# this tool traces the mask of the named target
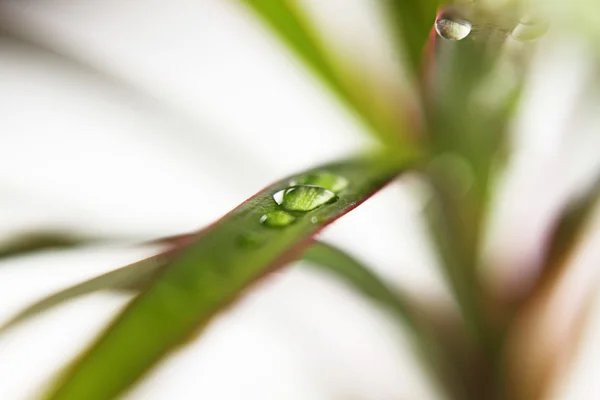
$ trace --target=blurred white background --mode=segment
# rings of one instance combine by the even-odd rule
[[[0,25],[6,33],[0,41],[0,238],[33,229],[56,227],[103,236],[144,239],[191,231],[208,224],[271,181],[313,165],[360,151],[370,143],[359,126],[245,10],[223,0],[172,1],[124,0],[17,0],[0,2]],[[440,399],[417,366],[402,332],[385,315],[334,280],[298,265],[273,276],[215,322],[204,337],[153,371],[128,397],[134,399],[216,399],[339,400]],[[519,198],[505,197],[511,207],[500,208],[489,251],[501,252],[511,246],[534,247],[544,228],[541,220],[559,207],[570,184],[591,166],[586,162],[551,181],[540,182],[561,151],[572,103],[589,81],[585,51],[560,42],[540,56],[538,78],[545,73],[565,84],[546,94],[533,78],[530,91],[532,107],[515,122],[516,130],[538,131],[537,141],[522,140],[523,149],[539,149],[534,168],[505,184],[524,197],[543,194],[539,210],[533,210]],[[328,229],[323,237],[345,248],[399,286],[416,295],[449,301],[418,217],[419,203],[396,183]],[[0,337],[0,399],[17,400],[31,398],[63,363],[80,350],[126,302],[127,297],[100,293],[72,302]],[[31,302],[64,286],[153,254],[157,248],[132,249],[117,245],[37,254],[0,263],[0,322]],[[348,39],[354,44],[343,57],[372,60],[374,66],[393,58],[368,0],[328,0],[326,5],[309,2],[317,14],[329,18],[332,36]],[[596,399],[600,386],[592,373],[600,368],[600,347],[589,339],[572,378],[559,386],[556,399]],[[593,146],[587,159],[579,154],[598,138],[592,134],[584,141],[574,143],[566,161],[594,159]],[[526,230],[532,242],[518,243],[499,239],[512,229]],[[600,321],[591,325],[590,338],[599,336]],[[539,129],[530,127],[540,119],[555,118]],[[586,118],[593,118],[593,110],[583,110]]]

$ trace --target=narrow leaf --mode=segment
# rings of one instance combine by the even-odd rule
[[[438,0],[384,0],[389,10],[389,15],[394,27],[398,42],[404,45],[408,60],[414,71],[418,73],[420,69],[422,56],[430,33],[435,22],[437,8],[442,1]]]
[[[404,170],[416,158],[411,153],[401,157],[363,158],[327,165],[281,181],[256,194],[199,235],[196,241],[123,311],[97,341],[68,368],[48,395],[47,399],[87,399],[92,400],[111,399],[123,392],[171,350],[207,325],[211,317],[235,300],[248,286],[272,270],[295,258],[310,242],[310,238],[324,226],[351,210]],[[335,201],[306,212],[293,212],[295,220],[284,227],[277,228],[265,226],[261,222],[268,213],[282,211],[272,196],[289,187],[291,181],[297,182],[309,174],[318,174],[324,171],[343,177],[348,183],[347,187],[339,192]]]
[[[364,92],[365,88],[360,83],[361,78],[353,71],[349,70],[349,66],[343,66],[346,70],[342,73],[333,63],[330,52],[326,49],[317,32],[301,9],[298,3],[293,0],[240,0],[256,13],[282,40],[325,84],[340,101],[352,112],[356,114],[376,137],[385,143],[397,146],[400,135],[398,128],[398,118],[399,110],[395,110],[394,115],[384,115],[369,100],[370,95]]]
[[[574,248],[578,245],[579,241],[584,235],[585,231],[588,227],[589,220],[600,200],[600,178],[593,185],[573,202],[567,206],[562,215],[558,220],[549,244],[547,253],[543,268],[543,274],[552,274],[571,254]]]
[[[522,77],[518,74],[514,76],[505,72],[512,61],[505,53],[503,44],[508,34],[504,26],[497,21],[503,14],[491,17],[475,12],[473,24],[479,27],[461,41],[432,38],[432,64],[425,91],[425,107],[428,130],[427,141],[433,157],[424,170],[434,192],[427,216],[432,238],[451,288],[461,308],[462,314],[474,339],[482,345],[491,360],[500,351],[498,338],[493,326],[491,307],[496,307],[483,290],[479,274],[480,253],[487,214],[499,164],[506,157],[508,127],[522,88]],[[497,87],[503,88],[499,95],[482,97],[482,93]],[[482,5],[473,4],[475,11]]]
[[[436,321],[427,316],[428,312],[418,303],[398,289],[393,289],[387,285],[383,279],[342,250],[322,242],[317,242],[306,251],[303,258],[313,266],[332,274],[344,281],[359,293],[372,300],[391,313],[402,327],[407,328],[415,348],[417,354],[434,380],[438,383],[454,398],[464,398],[464,389],[461,381],[457,374],[459,370],[450,363],[443,341],[439,340],[433,331]],[[453,335],[449,331],[447,335]]]
[[[52,231],[41,231],[28,233],[10,238],[0,245],[0,259],[24,255],[30,253],[43,250],[66,248],[101,242],[100,238],[85,237],[74,233],[63,231]]]
[[[543,296],[550,288],[569,265],[569,260],[574,256],[574,252],[578,249],[589,227],[590,218],[600,202],[600,177],[586,190],[569,204],[558,217],[552,232],[548,240],[546,253],[541,266],[541,274],[527,297],[523,299],[522,304],[518,304],[519,308],[524,308],[537,300],[539,296]]]
[[[140,290],[150,282],[154,276],[174,258],[177,252],[169,251],[156,256],[151,257],[96,277],[70,287],[52,295],[46,297],[32,304],[0,326],[0,334],[31,318],[62,304],[63,303],[85,295],[104,290],[118,290],[132,292],[136,292]]]
[[[342,279],[352,286],[359,292],[370,298],[386,308],[412,329],[416,329],[416,323],[414,317],[411,312],[412,305],[397,291],[392,290],[384,281],[355,259],[339,249],[327,244],[318,242],[306,251],[303,258],[314,266],[333,274]]]

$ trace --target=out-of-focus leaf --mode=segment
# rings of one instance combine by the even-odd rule
[[[341,97],[348,96],[329,62],[325,51],[314,29],[300,10],[295,2],[287,0],[240,0],[256,12],[286,43],[303,60]]]
[[[405,324],[412,329],[416,329],[414,317],[411,310],[413,304],[409,304],[408,300],[403,298],[399,292],[393,290],[381,279],[355,259],[339,249],[321,242],[317,242],[307,250],[303,257],[307,261],[316,267],[333,274],[342,279],[355,288],[361,293],[372,299],[389,310]]]
[[[357,115],[377,138],[389,145],[397,146],[400,138],[400,133],[397,116],[402,110],[398,110],[392,115],[385,115],[373,104],[369,100],[370,95],[364,94],[364,86],[359,82],[360,78],[356,77],[351,79],[347,77],[356,75],[350,70],[350,66],[344,65],[344,74],[335,66],[328,51],[319,37],[316,30],[301,9],[297,1],[293,0],[239,0],[253,10],[282,40],[331,90],[348,109]]]
[[[589,322],[597,302],[598,290],[588,290],[582,293],[578,293],[576,303],[571,305],[570,314],[567,318],[569,323],[556,329],[548,329],[548,320],[556,320],[556,304],[554,295],[560,285],[558,281],[554,281],[553,286],[536,296],[534,301],[528,301],[525,308],[521,308],[509,327],[505,358],[505,398],[514,399],[538,399],[557,398],[552,395],[556,389],[556,382],[561,382],[565,374],[571,367],[578,350],[589,326]]]
[[[597,268],[596,264],[580,265],[575,261],[579,251],[590,245],[586,240],[586,234],[590,233],[590,222],[600,203],[600,176],[596,181],[580,194],[574,201],[567,205],[557,220],[548,242],[544,259],[541,265],[541,274],[532,289],[511,307],[506,325],[508,349],[507,362],[509,398],[546,398],[553,389],[557,377],[572,360],[579,345],[598,294],[598,284],[597,279],[591,284],[578,285],[578,293],[570,303],[569,323],[560,329],[548,329],[548,322],[556,318],[558,304],[557,300],[565,287],[564,280],[582,282],[582,278],[593,279],[596,275],[587,273]]]
[[[540,267],[540,276],[525,297],[520,298],[512,307],[511,314],[521,312],[520,309],[526,309],[539,300],[538,298],[546,295],[556,283],[557,279],[563,274],[575,252],[579,247],[587,231],[590,218],[600,202],[600,177],[593,184],[566,206],[557,218],[554,227],[546,245],[546,251]]]
[[[146,245],[153,244],[169,245],[169,249],[156,255],[109,272],[69,287],[39,300],[29,306],[0,326],[0,334],[9,329],[29,319],[60,305],[65,302],[70,301],[82,296],[103,290],[120,291],[137,294],[141,291],[170,263],[189,245],[193,243],[194,239],[204,231],[161,238],[142,243]]]
[[[0,334],[13,327],[31,318],[60,305],[63,303],[88,294],[103,290],[112,290],[136,293],[143,289],[159,273],[160,269],[165,268],[174,258],[178,252],[174,251],[168,251],[163,253],[101,275],[70,287],[40,300],[29,306],[2,325],[0,327]]]
[[[460,305],[471,332],[491,352],[498,352],[497,339],[490,326],[490,302],[481,288],[478,273],[483,232],[489,200],[498,166],[506,154],[507,140],[507,128],[518,100],[522,85],[521,76],[513,75],[509,57],[504,59],[503,46],[508,33],[504,26],[494,18],[503,19],[502,15],[489,16],[474,9],[474,28],[470,35],[459,41],[452,41],[437,37],[433,39],[433,66],[429,70],[424,94],[428,131],[427,141],[432,154],[432,161],[423,169],[435,193],[428,212],[430,230],[442,262],[446,276]]]
[[[441,0],[384,0],[389,10],[389,14],[395,29],[396,36],[398,37],[398,42],[404,45],[408,58],[410,64],[416,73],[420,72],[421,61],[429,35],[435,22],[437,9],[442,2]]]
[[[446,391],[453,398],[459,399],[464,398],[464,387],[457,376],[458,368],[450,365],[446,350],[442,348],[443,344],[434,334],[432,321],[426,316],[427,312],[421,308],[419,304],[397,289],[392,289],[378,276],[358,261],[338,248],[318,241],[306,251],[303,258],[313,266],[332,274],[348,284],[359,293],[374,301],[383,308],[390,312],[401,325],[406,328],[415,346],[416,351],[432,376]]]
[[[549,243],[547,253],[542,268],[542,275],[538,283],[542,286],[546,276],[555,274],[557,269],[564,265],[567,258],[572,255],[572,251],[576,248],[580,240],[584,235],[586,228],[588,228],[588,222],[593,212],[600,201],[600,178],[595,183],[572,203],[568,205],[557,222],[553,233]]]
[[[323,166],[275,183],[249,199],[206,230],[120,314],[95,343],[64,372],[48,395],[47,399],[87,399],[92,400],[111,399],[123,392],[171,350],[207,325],[213,316],[233,301],[250,285],[269,272],[297,256],[310,242],[310,238],[324,226],[351,210],[404,170],[408,164],[415,161],[415,154],[407,152],[404,156],[361,158]],[[282,228],[271,228],[261,224],[261,219],[268,213],[282,210],[274,200],[273,195],[289,187],[291,181],[297,181],[307,174],[320,173],[324,171],[341,176],[348,181],[348,186],[337,194],[337,200],[307,212],[294,212],[295,221]]]
[[[32,252],[44,250],[66,248],[100,242],[102,240],[98,238],[87,237],[63,231],[39,231],[21,235],[11,238],[0,245],[0,259],[23,255]]]

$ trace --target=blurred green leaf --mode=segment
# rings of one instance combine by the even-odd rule
[[[329,273],[334,274],[353,287],[360,293],[375,301],[390,311],[404,324],[405,324],[413,330],[417,329],[415,320],[411,310],[413,305],[408,302],[398,291],[392,289],[381,279],[355,259],[336,247],[321,242],[317,242],[306,251],[303,258],[314,266]]]
[[[103,290],[116,290],[137,293],[150,283],[159,272],[163,268],[173,259],[178,252],[172,251],[168,251],[161,254],[140,261],[104,274],[62,290],[52,295],[45,297],[29,306],[0,326],[0,334],[27,320],[53,308],[63,303],[91,293]]]
[[[600,203],[600,177],[586,190],[569,204],[565,208],[557,220],[551,236],[547,245],[547,251],[541,269],[541,275],[533,290],[534,295],[540,290],[546,287],[547,283],[569,264],[568,262],[584,237],[589,227],[590,218]]]
[[[544,363],[538,368],[530,368],[531,362],[523,363],[510,358],[506,359],[508,375],[507,396],[511,398],[547,398],[556,385],[557,373],[563,366],[571,363],[580,345],[594,307],[597,302],[598,291],[588,288],[577,293],[574,305],[570,307],[569,325],[558,330],[545,332],[546,326],[534,323],[532,326],[529,321],[535,321],[538,316],[554,309],[552,305],[557,291],[561,290],[563,280],[579,251],[586,235],[590,233],[592,217],[600,204],[600,175],[596,181],[568,203],[556,219],[555,224],[546,244],[546,250],[541,265],[531,267],[540,267],[540,275],[531,289],[509,304],[505,326],[506,336],[514,339],[518,335],[526,328],[531,331],[519,340],[524,341],[528,337],[545,339],[540,343],[552,343],[552,351],[544,353]],[[514,352],[522,346],[508,341]],[[525,354],[525,360],[532,358],[532,354]],[[587,267],[598,267],[592,264]]]
[[[344,73],[333,63],[331,52],[326,49],[316,30],[303,12],[297,1],[291,0],[239,0],[253,10],[312,71],[328,86],[338,99],[360,118],[375,136],[388,145],[397,146],[399,141],[401,132],[398,125],[400,110],[393,110],[393,115],[385,115],[369,100],[370,96],[365,92],[366,88],[360,82],[361,78],[355,75],[349,65],[344,65]]]
[[[104,240],[98,238],[88,237],[64,231],[54,231],[48,230],[28,233],[12,237],[0,244],[0,259],[24,255],[29,253],[43,250],[67,248],[100,242]]]
[[[425,94],[428,131],[427,141],[431,152],[431,162],[423,169],[434,192],[427,214],[431,234],[444,268],[444,272],[472,333],[491,354],[498,350],[489,320],[489,300],[482,289],[478,273],[484,225],[497,171],[507,152],[507,130],[522,88],[522,76],[511,74],[511,60],[504,57],[504,43],[509,33],[489,15],[479,14],[474,10],[474,30],[463,40],[457,42],[436,37],[433,57],[434,67],[430,70]],[[494,89],[500,89],[501,93],[489,93]]]
[[[398,42],[404,46],[409,62],[415,73],[419,76],[425,46],[432,31],[436,18],[437,9],[443,1],[439,0],[384,0],[389,12],[389,16],[392,22]]]
[[[47,397],[51,399],[111,399],[124,391],[171,350],[206,326],[213,316],[233,301],[251,284],[272,270],[295,258],[302,249],[310,244],[310,238],[324,226],[351,210],[404,170],[416,158],[413,153],[393,157],[361,158],[323,166],[283,180],[265,189],[242,204],[206,230],[142,293],[123,311],[92,346],[64,372]],[[337,201],[304,213],[295,213],[295,222],[281,229],[265,227],[260,221],[265,214],[280,209],[272,196],[307,174],[319,173],[323,171],[343,176],[350,184],[338,194]]]
[[[396,320],[409,334],[416,352],[432,376],[453,398],[460,399],[464,398],[464,389],[460,380],[457,376],[457,367],[451,365],[447,356],[448,351],[443,348],[445,342],[437,338],[433,331],[435,322],[419,303],[412,299],[397,288],[390,288],[384,280],[354,258],[337,248],[322,242],[317,242],[306,251],[303,257],[310,265],[333,275],[345,282],[359,293],[372,300],[392,314]],[[451,332],[446,333],[451,336]]]

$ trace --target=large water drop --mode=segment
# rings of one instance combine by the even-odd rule
[[[319,186],[309,185],[300,185],[298,186],[293,186],[278,192],[273,196],[274,200],[284,209],[288,211],[293,211],[308,212],[328,203],[336,201],[337,197],[334,192]]]
[[[469,21],[447,14],[441,14],[435,22],[435,28],[438,35],[447,40],[459,41],[467,37],[470,33],[472,29],[472,25]]]

